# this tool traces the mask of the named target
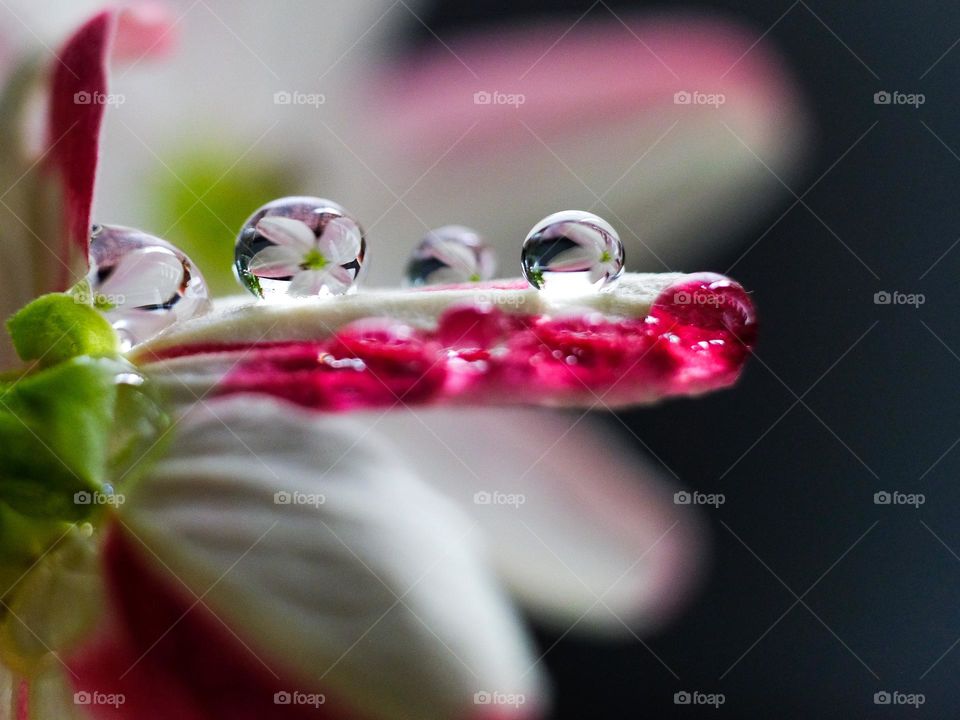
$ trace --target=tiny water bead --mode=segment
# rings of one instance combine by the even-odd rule
[[[258,209],[245,223],[238,238],[235,250],[235,270],[239,281],[258,298],[301,297],[339,295],[354,291],[363,268],[366,249],[364,233],[358,222],[338,204],[328,200],[314,197],[286,197],[271,202]]]
[[[90,252],[90,269],[87,279],[93,304],[104,313],[117,332],[125,350],[148,339],[180,320],[185,320],[208,312],[211,307],[207,286],[199,271],[185,254],[168,242],[133,228],[107,225],[94,225],[91,231]]]
[[[467,227],[456,225],[448,225],[430,231],[413,251],[406,270],[406,281],[409,286],[444,285],[486,281],[493,277],[496,264],[494,252],[477,232]]]
[[[532,286],[540,290],[578,292],[592,288],[599,289],[610,286],[622,275],[624,264],[624,248],[619,236],[612,226],[600,217],[588,212],[568,210],[553,214],[543,219],[532,228],[523,244],[521,262],[523,275]]]

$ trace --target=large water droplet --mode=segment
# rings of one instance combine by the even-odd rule
[[[464,226],[450,225],[431,230],[414,250],[407,267],[406,282],[413,286],[457,284],[489,280],[494,276],[496,262],[494,252],[477,232]]]
[[[624,264],[624,250],[618,234],[611,225],[601,218],[588,212],[568,210],[553,214],[543,219],[533,227],[523,243],[521,261],[523,274],[530,284],[539,289],[580,292],[592,287],[599,289],[610,285],[621,276]]]
[[[211,304],[205,282],[199,271],[184,253],[166,241],[136,229],[121,226],[95,225],[91,231],[89,284],[94,305],[104,313],[120,336],[125,349],[149,339],[177,321],[191,318],[209,311]]]
[[[235,249],[235,271],[241,283],[257,297],[266,298],[338,295],[354,291],[363,267],[366,248],[364,233],[358,222],[336,203],[316,197],[287,197],[270,202],[256,211],[242,227]]]

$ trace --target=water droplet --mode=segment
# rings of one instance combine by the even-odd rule
[[[91,231],[90,252],[90,270],[87,278],[94,306],[102,311],[118,333],[125,349],[149,339],[177,321],[191,318],[209,311],[211,304],[205,282],[199,271],[185,254],[168,242],[133,228],[97,224]]]
[[[496,262],[494,252],[477,232],[464,226],[448,225],[430,231],[413,251],[406,272],[406,283],[413,286],[457,284],[489,280],[494,276]]]
[[[521,260],[523,274],[530,284],[539,289],[579,292],[592,288],[599,289],[612,285],[622,274],[624,263],[624,249],[617,233],[611,225],[601,218],[588,212],[568,210],[550,215],[535,225],[524,241]]]
[[[256,211],[242,227],[235,249],[235,270],[241,284],[259,298],[298,297],[338,295],[354,291],[363,268],[366,246],[363,230],[355,219],[333,201],[311,197],[287,197],[270,202]]]

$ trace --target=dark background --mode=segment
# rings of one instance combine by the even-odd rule
[[[800,196],[843,154],[847,155],[797,204],[769,229],[795,199],[785,190],[781,205],[742,231],[725,253],[703,258],[698,270],[726,271],[754,292],[762,320],[761,342],[737,389],[694,401],[677,401],[623,415],[628,424],[686,484],[706,492],[725,492],[727,504],[707,513],[714,548],[713,567],[702,593],[670,627],[645,640],[651,651],[631,639],[616,645],[565,638],[544,659],[557,686],[557,718],[714,717],[809,718],[813,717],[960,716],[960,647],[950,650],[960,637],[960,446],[960,407],[956,400],[960,362],[957,280],[960,275],[960,239],[960,96],[960,44],[929,69],[960,37],[960,6],[934,2],[828,2],[824,0],[655,4],[609,1],[613,11],[699,9],[719,12],[753,29],[784,56],[807,99],[815,123],[813,151],[805,175],[791,187]],[[423,19],[436,33],[548,13],[575,18],[591,7],[591,0],[438,2]],[[674,705],[673,692],[682,689],[725,693],[722,709]],[[881,490],[925,493],[926,503],[920,509],[875,505],[872,494]],[[926,94],[920,109],[874,105],[871,95],[879,89]],[[875,706],[873,694],[881,690],[925,694],[921,709]],[[875,291],[924,293],[921,308],[874,305]],[[542,630],[538,635],[545,649],[558,637]],[[609,12],[599,3],[590,14]]]

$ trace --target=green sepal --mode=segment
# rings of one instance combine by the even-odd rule
[[[0,390],[0,498],[20,513],[29,517],[79,520],[88,517],[95,508],[91,503],[78,502],[75,494],[100,492],[104,484],[108,465],[109,435],[113,426],[117,392],[115,377],[122,366],[115,360],[77,357],[55,366],[24,376]]]
[[[26,362],[36,361],[41,367],[48,367],[78,356],[106,357],[117,355],[120,349],[117,335],[106,318],[81,295],[70,292],[43,295],[22,308],[7,321],[7,327],[18,355]]]

